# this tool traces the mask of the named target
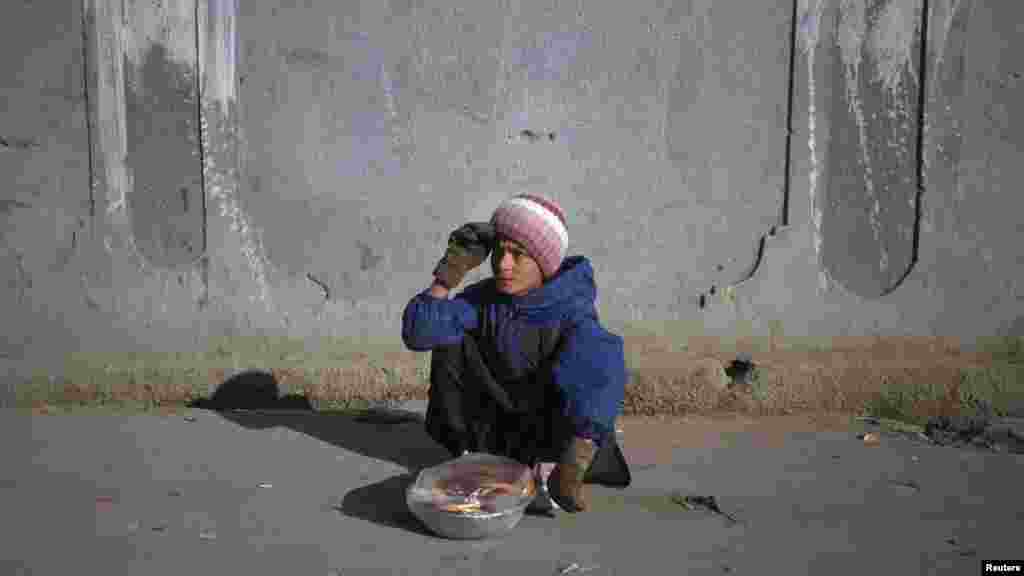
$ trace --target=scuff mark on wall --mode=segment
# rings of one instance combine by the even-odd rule
[[[571,66],[580,52],[590,49],[594,42],[590,33],[586,31],[568,32],[559,32],[539,34],[534,44],[516,49],[513,53],[511,64],[525,69],[528,79],[532,81],[559,81],[564,75],[564,71]]]
[[[288,65],[302,65],[309,66],[313,68],[321,68],[328,65],[330,58],[328,54],[321,50],[303,47],[299,47],[291,49],[281,50],[281,54]]]
[[[32,288],[32,280],[24,265],[24,255],[19,251],[15,250],[15,269],[18,273],[17,288],[18,286],[17,299],[17,304],[20,306],[24,304],[25,290]]]
[[[14,208],[28,208],[32,205],[16,200],[0,200],[0,214],[5,213],[8,215],[12,214]]]
[[[202,198],[197,131],[196,83],[193,63],[183,64],[174,61],[161,42],[153,43],[139,69],[129,66],[126,71],[126,123],[128,127],[128,167],[133,185],[128,201],[131,214],[133,240],[150,263],[158,267],[175,268],[192,264],[205,251],[203,214],[198,211],[190,213],[187,209],[189,194]],[[183,191],[184,204],[172,201],[177,191]]]
[[[356,241],[356,245],[360,253],[360,271],[367,271],[374,268],[383,260],[383,256],[378,255],[373,253],[372,248],[367,244],[361,241]]]

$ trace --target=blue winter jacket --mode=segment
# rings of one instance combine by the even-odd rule
[[[565,398],[565,416],[571,418],[578,435],[591,438],[600,446],[612,431],[623,399],[626,379],[623,339],[607,331],[600,325],[595,305],[596,288],[592,266],[585,256],[571,256],[564,260],[558,272],[542,286],[523,296],[510,296],[496,291],[494,278],[489,278],[468,286],[451,299],[433,298],[427,289],[411,298],[403,313],[402,339],[407,348],[414,351],[423,351],[460,342],[464,334],[480,327],[479,309],[488,315],[488,324],[496,326],[493,344],[502,356],[502,360],[512,366],[525,361],[517,336],[524,324],[546,326],[561,322],[563,343],[553,364],[552,376]]]

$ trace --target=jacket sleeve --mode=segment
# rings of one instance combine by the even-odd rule
[[[406,347],[413,351],[427,351],[439,346],[454,344],[460,342],[465,332],[475,329],[479,322],[477,308],[472,299],[472,292],[467,289],[451,299],[441,299],[431,296],[428,288],[412,298],[404,309],[402,321],[402,340]]]
[[[564,345],[553,367],[553,379],[565,396],[565,415],[572,420],[577,435],[590,438],[600,447],[614,430],[614,424],[623,401],[626,376],[623,339],[602,328],[596,317],[590,316],[573,325],[566,331]]]

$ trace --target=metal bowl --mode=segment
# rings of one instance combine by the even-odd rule
[[[429,491],[439,476],[450,462],[421,471],[416,480],[407,490],[406,495],[407,504],[412,514],[434,533],[446,538],[466,540],[471,539],[483,539],[500,536],[512,530],[522,518],[527,507],[533,499],[534,493],[520,497],[502,497],[497,512],[452,512],[437,507],[417,496],[417,492]],[[507,465],[509,463],[518,464],[510,460],[496,456],[477,454],[471,454],[469,458],[495,459]],[[529,469],[523,465],[524,472],[529,475]]]
[[[522,518],[527,504],[493,513],[458,513],[445,511],[424,503],[410,503],[410,509],[415,516],[434,533],[446,538],[457,539],[483,539],[500,536],[512,530]]]

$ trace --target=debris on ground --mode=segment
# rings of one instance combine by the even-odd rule
[[[862,440],[865,445],[872,446],[876,446],[880,444],[880,436],[876,433],[866,433],[858,435],[858,439]]]
[[[750,384],[756,367],[752,360],[751,355],[744,353],[740,353],[724,370],[731,382],[731,386],[745,386]]]
[[[993,416],[989,410],[981,410],[977,415],[967,416],[941,416],[930,419],[925,428],[925,434],[933,443],[943,446],[965,447],[970,446],[999,452],[1024,453],[1024,419],[1014,418],[998,418]]]
[[[920,484],[913,480],[889,480],[888,482],[893,485],[912,489],[916,492],[920,492],[921,490]]]
[[[710,496],[685,495],[678,493],[674,493],[671,498],[674,503],[678,504],[688,510],[693,510],[702,509],[719,515],[724,517],[734,524],[740,523],[735,517],[723,511],[719,506],[715,497]]]
[[[572,563],[560,568],[556,573],[557,576],[564,576],[572,574],[580,574],[588,572],[597,568],[598,566],[594,566],[584,567],[577,563]]]
[[[957,549],[958,554],[963,557],[975,557],[977,553],[975,549],[971,547],[967,547],[962,545],[956,538],[950,538],[946,540],[946,542]]]
[[[975,416],[940,416],[930,419],[925,427],[925,434],[936,443],[943,445],[962,443],[969,443],[976,438],[981,437],[992,421],[984,414]]]
[[[903,422],[896,420],[873,417],[857,417],[855,420],[880,428],[879,433],[884,432],[912,439],[931,443],[930,439],[924,435],[924,428],[916,425]]]
[[[1004,417],[997,417],[992,409],[986,405],[982,405],[974,415],[938,416],[930,418],[923,427],[877,417],[857,417],[856,420],[878,427],[881,431],[858,435],[858,439],[865,439],[872,434],[879,435],[883,431],[940,446],[969,447],[998,452],[1024,453],[1024,419]]]

